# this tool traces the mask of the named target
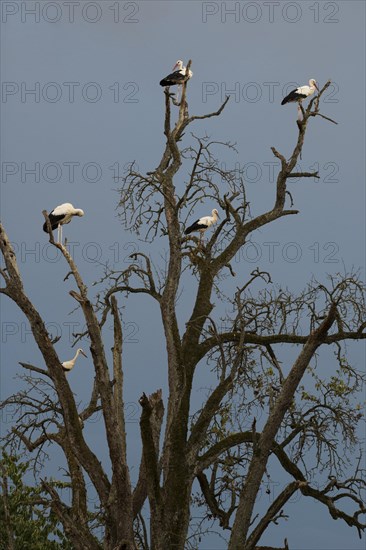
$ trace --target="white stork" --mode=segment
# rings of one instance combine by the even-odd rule
[[[58,243],[62,242],[62,225],[70,223],[73,216],[84,216],[84,211],[81,209],[75,209],[71,203],[65,203],[58,206],[50,212],[49,216],[48,216],[51,224],[52,230],[58,228]],[[43,225],[43,230],[48,233],[46,221]]]
[[[305,85],[299,87],[292,91],[282,100],[281,105],[291,102],[297,102],[301,103],[305,99],[310,96],[315,92],[315,89],[319,90],[317,83],[315,79],[309,79],[309,86]]]
[[[212,209],[212,215],[203,217],[197,220],[190,226],[185,230],[185,236],[195,231],[200,231],[200,241],[202,241],[203,235],[206,230],[212,225],[216,223],[219,216],[217,209]]]
[[[186,75],[186,68],[181,60],[178,60],[173,68],[173,72],[160,81],[160,85],[164,87],[175,85],[180,85],[186,80],[190,79],[194,75],[190,69],[188,73],[188,78]]]
[[[190,69],[187,76],[187,72],[186,68],[181,60],[178,60],[173,68],[173,72],[160,81],[160,85],[164,87],[170,87],[168,86],[178,85],[179,88],[177,96],[178,94],[178,97],[181,92],[183,82],[190,79],[193,75],[193,73]]]
[[[80,348],[78,349],[77,349],[76,353],[73,359],[66,361],[62,363],[63,370],[64,372],[68,372],[72,370],[74,366],[78,356],[81,354],[85,357],[87,357],[87,356],[84,351]]]

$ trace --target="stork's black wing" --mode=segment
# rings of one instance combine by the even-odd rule
[[[296,89],[292,91],[282,100],[281,105],[283,105],[289,102],[294,102],[299,100],[300,99],[305,99],[307,96],[303,94],[298,93],[297,90],[298,89]]]
[[[65,215],[53,215],[52,212],[49,215],[49,219],[51,224],[52,230],[56,229],[61,221],[65,218]],[[48,232],[47,229],[47,224],[46,221],[43,225],[43,230],[44,232]]]
[[[175,71],[160,81],[160,85],[164,87],[169,86],[180,84],[182,84],[185,80],[187,75],[183,75],[180,71]]]
[[[200,221],[199,219],[196,221],[184,231],[185,235],[189,234],[192,232],[204,229],[207,229],[209,226],[206,224],[200,223]]]

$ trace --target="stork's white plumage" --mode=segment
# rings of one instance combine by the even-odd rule
[[[173,68],[173,72],[160,81],[160,85],[164,87],[175,85],[181,85],[184,81],[190,79],[193,75],[193,73],[190,69],[187,76],[186,73],[186,68],[181,60],[178,60]]]
[[[202,240],[203,235],[206,230],[212,225],[216,223],[219,216],[217,209],[212,209],[212,215],[203,217],[197,220],[190,226],[185,230],[185,236],[193,232],[198,231],[200,232],[200,240]]]
[[[315,79],[309,79],[309,85],[301,86],[292,91],[282,100],[281,105],[291,102],[301,102],[315,92],[315,89],[319,90],[317,83]]]
[[[68,372],[72,370],[74,366],[78,356],[81,354],[85,357],[88,357],[80,347],[79,349],[77,349],[76,353],[73,359],[63,362],[62,365],[64,372]]]
[[[67,224],[70,222],[73,216],[84,216],[84,211],[81,209],[75,209],[71,203],[63,203],[52,210],[48,216],[51,224],[52,230],[58,228],[58,243],[62,242],[62,225]],[[43,230],[47,233],[47,223],[45,222],[43,226]]]

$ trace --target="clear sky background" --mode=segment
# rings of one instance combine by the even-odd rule
[[[269,147],[274,146],[288,158],[297,136],[296,105],[280,106],[283,95],[314,77],[321,86],[330,78],[334,83],[324,96],[321,112],[339,121],[338,127],[319,118],[310,121],[299,169],[306,171],[319,170],[320,180],[307,179],[288,183],[300,215],[286,217],[256,233],[234,262],[238,286],[256,266],[270,270],[275,281],[294,290],[303,288],[313,275],[325,282],[326,274],[365,267],[365,102],[365,5],[364,1],[310,2],[156,2],[83,1],[75,2],[1,2],[1,218],[17,252],[25,288],[54,335],[62,336],[56,347],[62,361],[73,356],[71,333],[83,329],[82,320],[68,291],[74,286],[71,280],[63,281],[68,268],[47,243],[41,211],[69,201],[86,213],[64,228],[64,234],[73,245],[73,256],[87,285],[100,278],[105,262],[119,269],[127,267],[130,253],[148,248],[137,237],[124,231],[116,212],[119,182],[125,164],[136,159],[141,172],[157,167],[164,145],[163,125],[164,97],[158,81],[169,73],[177,59],[192,60],[193,77],[187,90],[190,114],[203,114],[217,109],[227,93],[232,96],[221,117],[197,123],[191,130],[202,137],[205,133],[218,140],[236,142],[238,155],[224,152],[222,162],[229,168],[243,168],[253,215],[272,205],[278,164]],[[138,296],[124,302],[126,401],[130,460],[134,478],[140,456],[137,401],[143,390],[148,394],[160,387],[166,390],[166,366],[164,344],[156,306]],[[279,546],[286,535],[295,550],[360,550],[365,544],[343,523],[333,521],[319,505],[303,498],[289,507],[291,519],[270,531],[266,541]],[[1,337],[1,399],[19,389],[19,360],[43,366],[25,320],[10,301],[2,298]],[[86,403],[93,378],[90,359],[81,359],[69,378],[79,402]],[[183,295],[179,302],[179,317],[184,326],[196,281],[185,276]],[[166,249],[166,241],[159,237],[148,249],[158,264]],[[364,369],[365,349],[362,344],[349,348],[354,364]],[[104,440],[95,424],[85,427],[96,450]],[[201,387],[207,386],[207,372],[200,368],[194,396],[199,404]],[[202,550],[224,550],[223,542],[212,536]],[[11,424],[12,412],[9,408],[3,416],[2,434]],[[216,206],[208,202],[195,212],[205,216]],[[57,474],[55,458],[47,465],[50,473]],[[111,343],[110,326],[106,332],[107,349]],[[184,184],[186,174],[183,170],[176,179]]]

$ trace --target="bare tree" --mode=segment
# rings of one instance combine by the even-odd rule
[[[363,376],[346,361],[345,342],[366,338],[364,288],[356,272],[330,277],[327,284],[313,280],[301,294],[295,295],[272,284],[270,274],[257,269],[228,298],[221,290],[222,278],[235,275],[231,262],[256,230],[280,218],[298,213],[286,185],[291,177],[317,177],[317,173],[294,172],[311,118],[319,117],[333,121],[319,111],[321,98],[329,83],[301,111],[297,139],[289,161],[273,147],[272,152],[281,163],[273,207],[252,218],[243,179],[238,172],[223,170],[215,152],[221,147],[233,149],[235,145],[192,135],[190,144],[181,147],[187,127],[199,120],[221,115],[229,99],[215,112],[200,116],[189,116],[185,81],[176,121],[172,126],[171,95],[166,88],[164,132],[167,141],[158,167],[143,175],[132,162],[124,177],[120,197],[120,213],[126,227],[148,242],[162,235],[168,242],[167,264],[162,267],[146,252],[135,252],[128,268],[118,272],[107,270],[101,281],[108,286],[96,299],[91,297],[65,244],[55,243],[48,220],[50,243],[61,251],[77,288],[69,293],[81,307],[88,330],[75,339],[88,338],[96,375],[88,406],[80,412],[42,318],[25,293],[15,254],[2,225],[0,244],[5,263],[1,292],[13,300],[26,316],[47,368],[22,363],[23,367],[43,380],[33,386],[34,392],[21,392],[5,401],[19,405],[18,424],[7,437],[8,443],[20,442],[32,453],[38,453],[50,442],[61,447],[67,462],[72,494],[71,504],[63,502],[55,484],[43,480],[50,506],[57,515],[75,548],[145,549],[186,549],[193,505],[199,507],[207,520],[216,519],[217,529],[230,533],[229,550],[258,549],[263,533],[285,516],[284,507],[296,490],[322,503],[334,519],[341,519],[360,533],[366,527],[361,518],[366,512],[361,493],[365,486],[360,457],[350,475],[346,455],[355,456],[359,445],[357,426],[361,416],[354,400],[364,381]],[[137,292],[151,297],[159,306],[166,344],[169,393],[164,408],[161,390],[148,397],[142,392],[140,425],[142,452],[138,483],[132,488],[127,460],[123,394],[122,325],[116,296],[129,297]],[[205,244],[194,236],[183,237],[182,227],[203,198],[225,213]],[[84,423],[101,410],[112,470],[110,477],[83,435]],[[289,483],[260,515],[254,510],[262,486],[266,486],[273,458],[289,477]],[[185,271],[196,278],[197,288],[191,314],[183,328],[177,320],[177,303]],[[205,362],[215,381],[198,411],[191,411],[192,388],[197,367]],[[86,476],[90,478],[100,503],[99,521],[104,527],[103,541],[95,535],[87,499]],[[315,367],[323,346],[334,348],[334,367],[328,378],[322,378]],[[113,368],[109,370],[103,342],[103,326],[110,315],[114,326]],[[214,292],[222,302],[230,304],[231,315],[222,317],[211,301]],[[330,479],[321,491],[312,480],[320,468]],[[287,346],[297,346],[297,356],[291,365],[282,362]],[[190,174],[184,186],[174,184],[182,166]],[[314,390],[306,388],[303,377],[307,370],[312,379]],[[149,534],[142,507],[147,499],[149,507]]]

